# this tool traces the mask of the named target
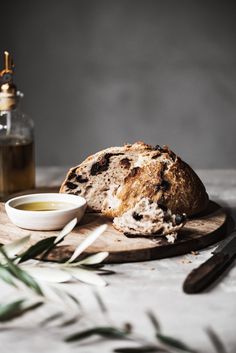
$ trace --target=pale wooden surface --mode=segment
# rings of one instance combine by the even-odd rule
[[[205,213],[187,221],[183,228],[180,231],[176,240],[173,244],[168,242],[166,238],[158,236],[148,237],[128,237],[114,228],[111,220],[99,214],[91,213],[85,215],[81,221],[66,238],[61,245],[54,249],[50,254],[49,259],[55,261],[64,261],[69,259],[77,247],[87,236],[92,231],[98,226],[102,224],[107,224],[107,229],[92,245],[87,248],[83,255],[89,255],[105,251],[110,252],[105,263],[120,263],[133,262],[158,259],[184,254],[204,248],[217,242],[223,239],[227,226],[227,216],[225,210],[215,203],[210,202],[208,207]],[[6,244],[25,236],[30,235],[30,241],[31,245],[38,241],[48,237],[57,235],[59,231],[32,231],[20,228],[14,225],[8,218],[5,210],[4,203],[0,203],[0,243]]]
[[[214,246],[204,250],[198,255],[188,255],[167,259],[144,262],[115,265],[106,265],[107,268],[116,271],[115,275],[106,277],[110,286],[98,289],[109,311],[110,316],[115,324],[123,323],[129,321],[133,323],[136,331],[149,337],[153,337],[153,331],[144,312],[149,309],[156,313],[163,328],[166,333],[181,338],[194,347],[198,348],[201,353],[213,353],[214,351],[205,333],[206,327],[211,326],[220,336],[227,346],[227,353],[236,353],[236,340],[235,336],[236,318],[236,268],[232,267],[218,285],[205,293],[197,295],[187,295],[182,292],[182,283],[189,272],[209,257]],[[1,353],[7,353],[12,351],[22,353],[33,353],[50,352],[65,353],[74,352],[93,353],[98,352],[105,353],[112,352],[113,347],[119,347],[127,344],[111,341],[101,342],[95,340],[93,344],[71,345],[61,342],[64,335],[78,330],[88,326],[88,318],[95,323],[104,325],[105,321],[92,294],[91,287],[82,284],[74,285],[70,284],[65,287],[79,297],[88,315],[75,326],[63,329],[38,327],[37,322],[48,315],[43,308],[38,311],[37,317],[33,313],[16,322],[14,330],[0,330]],[[205,184],[210,197],[214,200],[230,209],[232,215],[236,220],[236,170],[203,170],[198,172]],[[58,185],[62,180],[68,168],[39,168],[37,174],[38,185]],[[0,282],[1,294],[1,299],[10,298],[14,294],[13,290]]]

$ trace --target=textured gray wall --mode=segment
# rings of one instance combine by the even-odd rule
[[[107,0],[17,1],[1,2],[1,50],[8,49],[12,51],[16,64],[16,78],[19,86],[25,94],[24,108],[34,119],[36,126],[37,162],[41,165],[73,165],[89,154],[99,149],[112,145],[117,145],[142,139],[151,144],[167,144],[194,167],[236,167],[236,141],[235,137],[236,121],[236,1],[155,1]]]

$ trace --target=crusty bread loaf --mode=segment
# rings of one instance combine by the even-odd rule
[[[89,157],[79,165],[70,169],[61,187],[60,192],[80,195],[86,198],[89,209],[97,212],[101,212],[105,215],[112,218],[121,216],[128,210],[133,208],[142,198],[146,198],[170,209],[173,214],[187,214],[187,216],[191,216],[204,210],[208,202],[208,196],[204,186],[199,178],[189,165],[184,162],[170,150],[167,146],[161,147],[158,145],[153,147],[142,142],[135,142],[137,143],[124,145],[123,147],[112,147],[99,152]]]

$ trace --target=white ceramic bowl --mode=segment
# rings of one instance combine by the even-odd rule
[[[76,217],[78,221],[78,223],[83,216],[86,208],[86,200],[82,197],[75,195],[64,194],[54,193],[45,193],[41,194],[33,194],[21,196],[13,198],[6,202],[5,207],[8,216],[12,223],[13,223],[19,227],[31,230],[56,230],[61,229],[71,220]],[[33,211],[23,210],[15,208],[17,206],[21,204],[35,202],[44,202],[46,201],[50,201],[67,203],[71,205],[71,207],[63,209],[46,211]]]

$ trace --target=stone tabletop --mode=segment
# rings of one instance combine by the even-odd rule
[[[213,347],[206,333],[206,329],[212,327],[225,344],[228,353],[236,353],[236,338],[235,334],[236,320],[236,267],[232,266],[219,283],[204,293],[196,295],[185,295],[182,290],[182,284],[187,274],[210,256],[214,246],[201,251],[198,255],[192,254],[166,259],[145,262],[111,265],[107,265],[106,268],[115,271],[114,275],[106,276],[108,286],[95,288],[105,303],[108,312],[104,314],[99,306],[94,294],[94,287],[83,284],[63,284],[64,288],[74,294],[81,302],[83,313],[80,320],[76,324],[60,328],[56,323],[40,324],[48,315],[58,312],[59,304],[45,308],[38,309],[9,324],[0,324],[0,331],[1,353],[15,352],[30,353],[54,352],[61,353],[74,352],[91,353],[99,352],[104,353],[112,352],[114,348],[131,345],[128,343],[117,340],[101,340],[96,337],[79,343],[70,344],[63,342],[63,337],[71,333],[96,325],[121,325],[127,322],[131,323],[136,333],[149,341],[153,340],[154,332],[146,313],[150,311],[156,314],[164,333],[182,340],[202,353],[215,352]],[[211,199],[228,208],[236,221],[236,170],[199,170],[198,173],[206,186]],[[51,167],[37,168],[37,186],[56,186],[61,183],[65,175],[67,168]],[[1,302],[7,299],[13,299],[19,294],[10,287],[0,282],[0,291]]]

